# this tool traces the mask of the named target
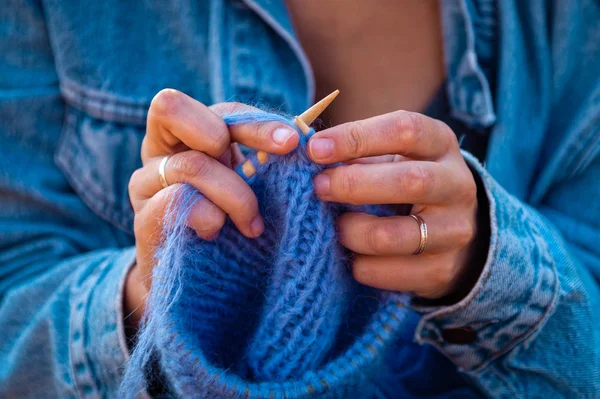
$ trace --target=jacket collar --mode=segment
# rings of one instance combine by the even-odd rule
[[[307,92],[305,95],[305,108],[307,108],[314,102],[315,90],[315,80],[313,71],[309,61],[297,38],[286,6],[283,0],[241,0],[261,18],[287,43],[298,58],[303,68]]]

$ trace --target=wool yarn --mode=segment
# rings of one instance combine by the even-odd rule
[[[384,371],[383,360],[386,350],[399,335],[405,315],[405,297],[400,294],[375,290],[357,284],[350,276],[348,254],[336,240],[335,220],[344,206],[320,201],[314,194],[312,179],[324,168],[310,160],[306,152],[306,142],[314,130],[305,135],[287,117],[265,112],[229,114],[223,118],[228,125],[274,121],[286,123],[298,131],[302,141],[296,150],[286,155],[265,157],[255,153],[248,158],[253,171],[250,177],[240,165],[238,172],[250,185],[256,194],[265,223],[265,232],[256,239],[245,238],[229,220],[215,241],[201,240],[186,224],[190,211],[202,195],[192,187],[183,185],[166,211],[163,242],[158,252],[144,318],[121,387],[121,397],[135,398],[152,378],[159,379],[171,396],[190,398],[359,398],[382,397],[376,381]]]

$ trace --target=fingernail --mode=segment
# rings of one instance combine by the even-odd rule
[[[285,128],[279,128],[272,132],[272,138],[275,143],[279,145],[285,145],[288,140],[293,137],[294,134],[297,134],[293,130]]]
[[[312,156],[316,159],[324,159],[329,157],[333,155],[334,149],[334,142],[330,139],[320,138],[310,140],[309,145],[309,149]]]
[[[254,237],[257,237],[261,235],[264,229],[264,223],[262,218],[259,214],[252,222],[250,226],[251,231]]]
[[[326,174],[318,174],[314,179],[314,185],[315,191],[318,195],[325,196],[329,194],[330,190],[330,177]]]

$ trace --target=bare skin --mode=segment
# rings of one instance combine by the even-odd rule
[[[378,288],[412,292],[424,298],[435,299],[451,294],[460,286],[460,277],[469,264],[476,235],[477,198],[475,181],[462,156],[454,133],[443,123],[419,114],[443,82],[442,46],[437,1],[414,0],[403,2],[388,0],[369,2],[358,0],[287,0],[301,42],[315,70],[319,98],[338,87],[343,93],[323,117],[337,126],[318,132],[309,142],[309,154],[315,162],[323,164],[346,162],[344,166],[328,169],[315,178],[315,191],[322,200],[358,204],[414,204],[412,213],[420,215],[428,225],[430,236],[425,252],[418,256],[411,256],[419,244],[419,230],[415,221],[407,216],[380,218],[358,213],[348,213],[339,218],[340,243],[356,253],[352,274],[358,282]],[[156,96],[149,110],[147,133],[142,146],[143,167],[132,176],[129,191],[136,214],[135,223],[137,262],[126,283],[125,304],[135,324],[142,313],[154,264],[154,253],[161,237],[161,219],[169,200],[179,184],[190,183],[207,197],[195,207],[188,223],[202,238],[214,240],[228,215],[244,235],[256,238],[264,228],[253,191],[231,168],[237,160],[235,142],[272,153],[283,154],[293,150],[299,142],[296,132],[276,123],[242,125],[228,128],[219,116],[246,105],[226,103],[208,107],[175,90],[166,89]],[[172,186],[162,189],[157,172],[160,161],[165,155],[172,155],[166,167],[167,180]]]
[[[286,0],[296,31],[315,73],[318,100],[338,88],[342,94],[327,110],[322,119],[332,125],[362,119],[398,110],[423,111],[444,81],[443,52],[437,0],[379,0],[375,1],[353,0]]]

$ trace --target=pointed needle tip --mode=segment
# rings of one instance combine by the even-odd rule
[[[304,112],[299,117],[306,125],[310,125],[331,103],[335,99],[339,93],[339,89],[334,91],[327,96],[315,104]]]

